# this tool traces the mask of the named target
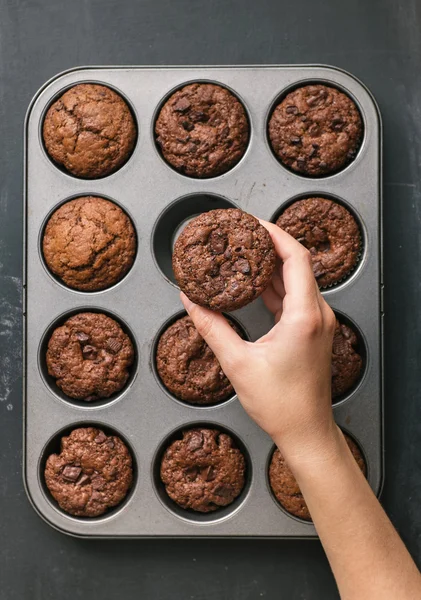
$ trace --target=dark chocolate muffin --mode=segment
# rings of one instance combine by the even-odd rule
[[[129,377],[129,371],[134,359],[134,350],[130,338],[112,318],[100,313],[80,313],[68,319],[62,326],[54,330],[48,343],[46,358],[49,375],[56,379],[57,386],[69,397],[80,400],[91,401],[109,397],[123,388]]]
[[[112,435],[108,436],[102,431],[93,427],[74,429],[69,435],[61,439],[61,454],[52,454],[47,458],[44,474],[47,487],[61,509],[72,515],[82,517],[97,517],[119,504],[126,496],[132,484],[133,477],[132,460],[129,450],[120,438]]]
[[[53,213],[46,226],[43,239],[43,252],[46,263],[50,270],[71,288],[84,291],[98,291],[109,287],[121,280],[133,264],[136,250],[136,236],[132,222],[123,210],[110,201],[97,197],[82,197],[65,203]]]
[[[311,517],[309,511],[294,475],[286,463],[278,448],[276,449],[272,456],[269,468],[269,479],[272,490],[276,498],[286,511],[295,516],[307,521],[311,521]],[[366,464],[360,449],[357,445],[348,435],[344,434],[345,439],[361,471],[366,475]]]
[[[362,372],[363,362],[358,350],[358,337],[351,327],[342,323],[337,320],[332,349],[332,400],[339,399],[352,389],[358,381]]]
[[[217,85],[205,83],[196,83],[185,86],[174,93],[162,107],[155,125],[156,139],[166,161],[177,170],[191,177],[203,178],[214,177],[231,169],[242,157],[247,147],[249,136],[249,126],[244,108],[235,96],[225,88]]]
[[[46,149],[53,161],[75,176],[89,179],[103,177],[116,171],[128,160],[134,148],[137,134],[135,122],[129,107],[119,94],[105,86],[88,83],[74,86],[64,93],[47,111],[43,126],[43,137]]]
[[[234,394],[234,390],[230,382],[223,372],[215,355],[197,331],[190,317],[186,316],[179,319],[164,331],[159,340],[156,355],[157,372],[167,389],[178,398],[190,403],[203,405],[221,402]],[[232,321],[227,321],[240,336],[241,332]]]
[[[290,92],[275,108],[269,122],[269,136],[273,151],[280,161],[295,172],[309,176],[323,176],[335,173],[349,164],[355,157],[361,144],[363,129],[361,116],[354,102],[345,94],[334,88],[323,85],[307,85]]]
[[[183,439],[174,441],[166,450],[162,459],[160,473],[161,479],[170,498],[183,508],[205,513],[214,511],[221,507],[231,504],[244,488],[246,467],[244,456],[234,443],[230,436],[215,429],[196,428],[183,432]]]
[[[281,215],[275,223],[304,245],[310,252],[312,258],[314,274],[320,287],[325,287],[339,282],[354,269],[357,263],[361,246],[361,235],[358,225],[351,213],[340,204],[324,198],[317,197],[297,201],[290,205]]]
[[[266,288],[271,280],[275,265],[276,256],[272,239],[267,231],[256,218],[238,209],[218,209],[201,214],[186,226],[175,243],[173,257],[173,270],[181,290],[194,302],[202,306],[219,311],[228,311],[240,308],[257,298]]]

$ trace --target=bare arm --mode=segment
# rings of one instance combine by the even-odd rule
[[[231,381],[245,410],[274,440],[294,474],[302,491],[336,579],[343,600],[414,600],[421,597],[421,577],[409,554],[356,464],[340,431],[334,422],[331,404],[330,366],[335,316],[322,297],[315,282],[308,253],[299,243],[274,225],[262,222],[271,235],[282,263],[271,284],[264,294],[265,303],[275,315],[275,327],[254,344],[241,340],[221,315],[194,305],[182,294],[182,300],[198,330],[217,356],[224,371]]]

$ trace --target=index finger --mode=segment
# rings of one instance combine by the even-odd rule
[[[285,294],[283,309],[283,314],[285,315],[293,311],[305,311],[319,309],[318,295],[312,265],[311,257],[309,253],[304,247],[285,231],[273,224],[259,219],[260,223],[266,228],[270,235],[274,244],[276,252],[282,261],[282,272]]]

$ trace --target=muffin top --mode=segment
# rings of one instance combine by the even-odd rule
[[[177,170],[186,175],[199,178],[215,177],[231,169],[242,157],[247,147],[249,136],[249,126],[244,108],[237,98],[225,88],[214,84],[202,83],[194,83],[180,89],[170,96],[161,109],[155,125],[156,140],[166,161]]]
[[[272,490],[279,503],[291,514],[304,520],[311,521],[311,516],[295,477],[285,461],[278,448],[276,449],[272,456],[269,468],[269,479]],[[355,442],[346,434],[344,434],[345,439],[359,467],[364,475],[366,475],[366,466],[364,458],[361,451]]]
[[[88,179],[103,177],[116,171],[127,161],[133,151],[137,135],[136,126],[131,111],[121,96],[108,87],[101,85],[88,83],[73,86],[51,105],[46,114],[43,126],[43,138],[47,152],[53,161],[75,176]]]
[[[335,173],[349,164],[355,157],[361,144],[363,129],[361,116],[355,104],[348,96],[337,89],[323,85],[308,85],[296,89],[288,94],[275,108],[269,122],[269,136],[273,151],[279,160],[289,168],[298,173],[309,176],[323,176]]]
[[[89,196],[75,199],[65,203],[55,211],[48,221],[43,238],[43,252],[46,263],[50,270],[71,288],[83,291],[97,291],[108,288],[119,281],[128,272],[134,261],[136,250],[136,236],[132,222],[125,212],[114,203],[102,198]]]
[[[358,381],[361,375],[363,366],[362,358],[359,353],[359,348],[358,337],[351,327],[337,320],[333,341],[332,354],[332,399],[337,400],[351,390]]]
[[[91,401],[109,397],[123,388],[129,377],[129,371],[134,359],[134,349],[129,337],[115,320],[101,313],[80,313],[68,319],[65,323],[54,330],[48,343],[46,358],[49,375],[56,379],[57,386],[69,397],[80,400]]]
[[[173,257],[173,268],[176,279],[181,289],[193,302],[213,310],[226,311],[238,309],[254,300],[265,290],[271,280],[275,265],[276,256],[272,239],[267,231],[256,218],[238,209],[216,209],[200,215],[189,223],[182,232],[175,243]]]
[[[170,498],[183,508],[205,513],[214,511],[221,507],[229,505],[241,492],[245,483],[245,460],[243,454],[235,445],[231,436],[214,429],[196,428],[183,432],[182,439],[174,441],[166,450],[162,459],[160,473],[161,479]]]
[[[165,330],[158,343],[156,358],[157,371],[166,388],[177,397],[192,404],[210,404],[220,402],[228,398],[234,394],[234,389],[222,370],[218,360],[203,338],[199,334],[190,317],[186,316],[179,319]],[[235,331],[241,336],[241,332],[232,321],[228,321]]]
[[[101,515],[111,508],[117,505],[124,499],[132,484],[133,477],[132,460],[129,450],[120,438],[113,435],[107,436],[103,431],[93,427],[74,429],[69,435],[61,439],[61,450],[59,454],[52,454],[47,458],[44,474],[46,485],[53,497],[64,511],[72,515],[82,517],[96,517]]]
[[[310,252],[312,260],[314,274],[320,287],[330,286],[340,281],[353,270],[357,263],[361,246],[361,234],[357,223],[349,211],[340,204],[325,198],[315,197],[297,201],[290,205],[279,217],[276,224],[304,245]]]

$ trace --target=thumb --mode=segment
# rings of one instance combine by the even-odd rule
[[[187,312],[191,318],[197,330],[214,353],[221,365],[226,375],[230,376],[230,372],[234,371],[234,364],[239,364],[242,359],[246,345],[244,341],[233,329],[223,315],[197,305],[190,301],[182,291],[180,295],[183,304]]]

